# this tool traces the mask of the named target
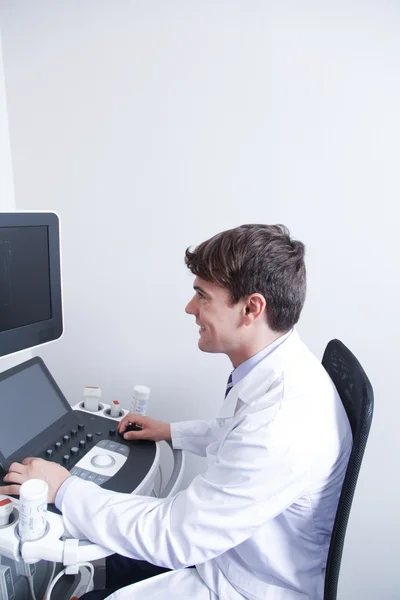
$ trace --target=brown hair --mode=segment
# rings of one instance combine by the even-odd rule
[[[220,233],[197,246],[192,253],[188,247],[185,254],[185,263],[193,274],[207,281],[215,283],[230,291],[232,304],[253,293],[261,293],[266,301],[268,326],[274,331],[281,332],[289,330],[299,319],[305,298],[306,290],[306,272],[304,260],[305,248],[303,242],[291,240],[289,230],[283,225],[246,224]]]

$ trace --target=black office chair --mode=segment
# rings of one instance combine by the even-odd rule
[[[374,401],[373,390],[368,378],[359,362],[343,343],[338,340],[333,340],[328,343],[323,356],[322,363],[332,379],[339,394],[345,409],[351,426],[353,437],[353,444],[343,484],[333,528],[326,568],[324,595],[324,600],[336,600],[339,574],[344,543],[348,520],[357,481],[368,437],[372,419]]]

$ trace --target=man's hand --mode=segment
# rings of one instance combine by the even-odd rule
[[[170,424],[148,417],[133,413],[128,413],[121,421],[118,426],[118,430],[122,435],[129,424],[135,424],[141,427],[141,430],[137,431],[128,430],[123,437],[128,440],[138,440],[167,441],[171,440]]]
[[[48,503],[54,503],[57,492],[65,480],[71,476],[68,470],[55,463],[44,460],[40,458],[26,458],[20,463],[12,463],[3,481],[12,485],[0,487],[0,494],[19,495],[21,484],[30,479],[40,479],[45,481],[48,485],[49,490],[48,495]]]

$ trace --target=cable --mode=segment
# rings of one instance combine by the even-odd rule
[[[33,576],[30,571],[30,568],[28,564],[24,562],[24,566],[25,574],[27,578],[31,595],[33,600],[36,600],[36,597],[34,589]]]
[[[66,567],[57,575],[48,587],[44,596],[44,600],[50,600],[51,594],[53,591],[56,584],[61,578],[66,573],[67,567]],[[84,563],[80,563],[76,566],[81,567],[87,567],[90,572],[90,576],[85,593],[87,593],[93,581],[94,577],[94,566],[90,563],[86,562]]]
[[[63,569],[53,580],[46,591],[46,594],[44,600],[50,600],[50,597],[53,590],[56,584],[66,572],[66,569]]]
[[[53,580],[56,568],[56,562],[53,562],[52,565],[52,569],[46,589],[44,594],[44,598],[47,598],[50,586]]]
[[[87,583],[86,593],[89,591],[90,587],[93,582],[94,576],[94,567],[91,563],[87,562],[83,563],[80,563],[79,565],[80,567],[83,566],[88,568],[91,574],[90,577],[88,584]]]

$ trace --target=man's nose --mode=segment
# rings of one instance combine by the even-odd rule
[[[185,312],[188,314],[195,314],[194,307],[194,299],[192,298],[187,305],[185,309]]]

